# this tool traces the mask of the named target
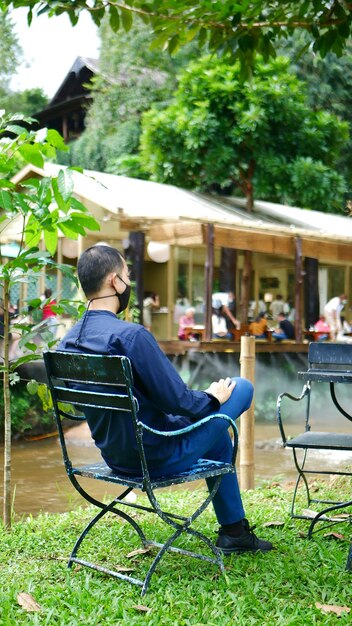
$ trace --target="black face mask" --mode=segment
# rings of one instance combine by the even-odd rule
[[[119,300],[120,306],[118,312],[119,313],[120,313],[126,309],[128,305],[130,297],[131,290],[131,286],[126,283],[125,282],[120,276],[117,277],[125,284],[126,288],[124,292],[120,294],[116,291],[115,293]]]

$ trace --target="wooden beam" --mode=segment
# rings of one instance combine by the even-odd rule
[[[256,230],[250,231],[241,230],[239,227],[225,228],[219,226],[215,226],[215,246],[223,247],[236,248],[239,250],[251,250],[251,251],[290,257],[295,258],[295,240],[294,236],[275,234]],[[302,247],[302,256],[313,258],[323,261],[346,263],[352,263],[352,246],[336,241],[327,241],[323,239],[301,237]]]
[[[186,246],[203,244],[205,242],[205,238],[203,234],[202,224],[198,222],[181,222],[174,224],[169,224],[163,223],[155,224],[149,228],[149,237],[154,241],[161,241],[169,243],[173,245]]]
[[[244,250],[294,258],[295,254],[295,235],[281,234],[277,231],[273,232],[257,229],[245,230],[238,226],[225,227],[218,225],[214,225],[214,245],[218,247]],[[186,246],[205,245],[207,240],[207,225],[199,222],[188,221],[169,223],[159,220],[153,222],[137,217],[132,219],[121,218],[121,226],[125,227],[134,225],[134,229],[144,230],[152,240],[166,242],[173,245]],[[302,257],[316,258],[321,261],[336,263],[352,263],[352,246],[338,241],[331,241],[322,238],[300,235],[302,243]]]
[[[266,233],[255,231],[245,231],[238,228],[223,228],[215,226],[215,246],[220,247],[236,248],[239,250],[249,250],[255,252],[259,252],[284,256],[294,257],[294,241],[293,237],[285,235],[278,235],[270,233]]]
[[[350,245],[338,242],[332,242],[321,240],[314,240],[302,239],[302,256],[315,258],[321,261],[331,261],[351,263],[352,261],[352,246]]]

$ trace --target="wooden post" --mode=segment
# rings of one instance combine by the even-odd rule
[[[208,224],[206,233],[207,249],[207,254],[205,264],[205,337],[206,341],[210,341],[212,336],[212,293],[213,285],[214,263],[214,224]]]
[[[295,240],[295,338],[297,343],[301,343],[303,338],[302,329],[302,285],[303,281],[302,258],[302,243],[300,237],[296,237]]]
[[[245,490],[254,489],[255,484],[254,463],[254,400],[250,407],[240,418],[240,484],[241,490]],[[241,339],[240,366],[240,373],[241,377],[245,378],[254,384],[255,374],[255,337],[243,335]]]
[[[320,311],[319,300],[319,264],[317,259],[306,257],[304,260],[304,279],[303,283],[304,287],[304,312],[305,328],[309,328],[314,325],[319,318]]]
[[[129,259],[132,264],[132,269],[131,276],[135,283],[135,289],[137,302],[136,305],[139,309],[139,318],[141,325],[143,322],[143,309],[144,287],[144,260],[145,238],[144,232],[140,231],[130,232],[129,237],[130,244]]]
[[[168,283],[167,298],[167,307],[168,311],[167,318],[167,340],[171,340],[173,337],[173,327],[174,309],[176,300],[175,289],[175,247],[172,245],[170,245],[170,255],[167,267],[167,279]]]

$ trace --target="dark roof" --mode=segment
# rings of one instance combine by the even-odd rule
[[[65,141],[78,136],[83,132],[85,125],[85,117],[87,109],[91,101],[91,90],[89,84],[94,75],[98,73],[99,63],[97,59],[78,56],[58,89],[53,97],[44,109],[32,115],[38,122],[39,127],[47,126],[58,130],[64,137]]]
[[[89,90],[86,85],[90,82],[91,78],[99,71],[99,63],[97,59],[78,56],[62,83],[46,108],[51,108],[58,103],[70,99],[87,92]]]

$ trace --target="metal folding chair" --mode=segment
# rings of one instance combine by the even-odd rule
[[[235,423],[227,415],[219,414],[205,418],[189,426],[176,431],[157,431],[138,420],[138,403],[133,393],[133,380],[130,360],[123,356],[95,355],[50,351],[43,354],[65,468],[71,483],[88,502],[98,507],[99,511],[79,535],[68,561],[68,567],[76,563],[142,587],[141,596],[146,592],[152,575],[164,554],[172,552],[206,561],[218,565],[220,570],[224,570],[221,552],[207,536],[190,526],[212,501],[224,475],[235,471],[235,463],[238,439]],[[69,456],[61,418],[77,421],[85,420],[85,409],[112,411],[117,420],[131,420],[140,458],[141,476],[113,472],[104,462],[80,466],[74,465]],[[165,437],[176,437],[195,430],[211,420],[219,417],[228,421],[234,436],[234,452],[232,462],[226,463],[201,459],[187,471],[176,475],[151,478],[143,444],[143,433],[147,430],[160,436],[161,440]],[[155,546],[158,550],[144,578],[140,579],[78,557],[78,552],[89,531],[109,512],[129,523],[138,535],[144,547]],[[216,476],[214,486],[200,506],[187,517],[176,513],[163,510],[155,494],[156,489],[184,483]],[[136,518],[126,513],[125,507],[156,514],[173,530],[163,544],[147,538]],[[92,496],[80,483],[80,477],[111,483],[125,487],[123,492],[107,504]],[[208,556],[172,545],[183,534],[190,535],[203,542],[210,550],[213,556]],[[125,499],[134,488],[146,492],[150,505],[146,506]]]

